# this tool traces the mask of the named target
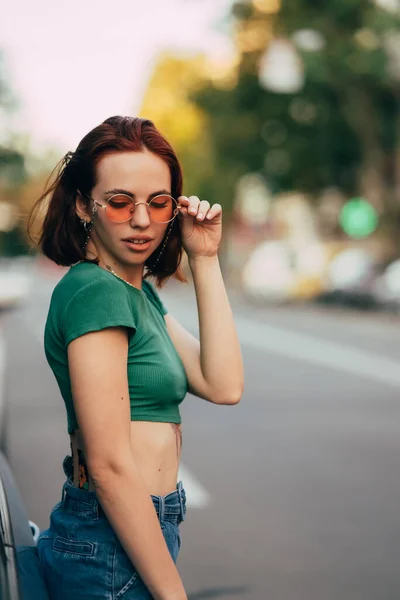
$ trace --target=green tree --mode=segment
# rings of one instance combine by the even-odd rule
[[[276,0],[240,0],[233,5],[232,14],[236,44],[240,55],[237,85],[231,90],[219,90],[210,81],[191,97],[208,116],[208,126],[213,134],[215,169],[212,184],[228,206],[232,201],[236,179],[243,173],[257,171],[265,175],[274,191],[296,189],[317,195],[325,187],[338,186],[347,194],[362,193],[381,211],[390,216],[389,222],[394,223],[393,216],[398,214],[400,195],[400,77],[399,36],[400,16],[388,12],[371,0],[283,0],[280,7]],[[301,59],[304,71],[304,85],[292,93],[277,93],[261,86],[259,75],[263,58],[275,38],[285,39]],[[301,44],[299,33],[305,30],[321,41],[320,49],[312,51]]]

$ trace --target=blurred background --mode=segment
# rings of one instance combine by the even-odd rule
[[[175,147],[185,171],[184,193],[223,204],[224,228],[220,259],[241,339],[246,370],[246,389],[241,403],[234,408],[210,407],[192,397],[181,409],[185,420],[182,479],[188,492],[189,510],[179,567],[192,599],[214,598],[263,600],[398,599],[400,592],[398,565],[400,481],[398,475],[400,358],[400,0],[146,0],[117,0],[106,8],[91,0],[62,2],[16,0],[4,11],[0,25],[0,399],[3,406],[3,444],[30,515],[43,529],[64,481],[60,462],[69,451],[63,404],[43,354],[43,329],[52,289],[67,270],[43,258],[27,243],[26,214],[40,194],[53,167],[92,128],[114,113],[150,117]],[[171,281],[160,294],[169,308],[191,332],[198,333],[194,289]]]

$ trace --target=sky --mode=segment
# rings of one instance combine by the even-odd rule
[[[81,138],[92,128],[109,116],[117,114],[136,115],[158,54],[167,48],[182,55],[201,50],[215,56],[227,55],[233,48],[227,27],[217,26],[228,13],[232,0],[114,0],[103,4],[97,0],[12,0],[3,11],[0,23],[0,49],[5,55],[6,71],[12,87],[21,105],[16,121],[19,130],[31,134],[34,147],[54,146],[62,151],[74,150]]]

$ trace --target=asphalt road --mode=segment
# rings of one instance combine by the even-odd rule
[[[181,527],[183,542],[178,565],[191,600],[215,599],[232,600],[397,600],[400,596],[400,479],[399,475],[400,427],[400,318],[311,308],[266,308],[251,306],[232,294],[232,303],[243,347],[246,378],[244,395],[238,406],[218,407],[189,395],[181,406],[184,427],[181,477],[188,493],[188,515]],[[50,508],[59,500],[64,476],[60,463],[69,450],[64,406],[43,351],[43,327],[51,292],[57,276],[36,271],[29,299],[15,311],[3,314],[0,324],[6,348],[6,395],[10,408],[10,462],[30,516],[42,528],[47,527]],[[197,329],[195,301],[191,286],[169,285],[160,293],[170,311],[194,333]]]

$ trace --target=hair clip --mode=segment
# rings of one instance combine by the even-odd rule
[[[74,154],[72,151],[68,151],[65,155],[62,160],[63,160],[64,165],[67,166]]]

